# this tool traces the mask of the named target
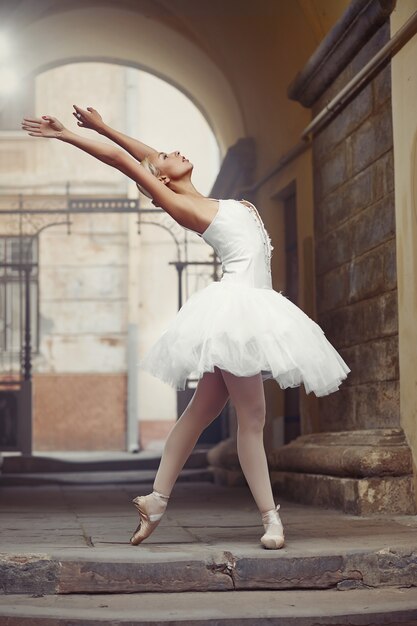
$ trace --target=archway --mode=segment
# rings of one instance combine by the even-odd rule
[[[145,70],[174,85],[196,104],[207,120],[218,140],[222,154],[241,137],[246,135],[241,108],[229,83],[221,71],[201,49],[177,32],[154,20],[148,19],[137,13],[111,7],[102,7],[95,14],[89,7],[85,9],[75,9],[49,15],[35,21],[16,33],[15,41],[14,62],[21,80],[61,64],[84,61],[100,61],[121,64]]]

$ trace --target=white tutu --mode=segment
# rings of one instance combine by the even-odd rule
[[[322,328],[285,296],[273,289],[254,287],[230,280],[214,282],[193,294],[185,303],[162,335],[139,363],[139,367],[179,390],[184,390],[187,378],[201,378],[204,372],[213,372],[215,366],[239,376],[250,376],[261,372],[263,380],[274,378],[282,389],[303,384],[307,394],[313,391],[316,396],[324,396],[338,390],[340,384],[351,370],[326,337]]]

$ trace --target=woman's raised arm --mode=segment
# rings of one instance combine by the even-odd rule
[[[88,106],[86,110],[74,104],[73,106],[75,110],[73,114],[78,121],[78,126],[91,129],[110,139],[123,148],[136,159],[140,161],[150,154],[156,154],[157,150],[123,133],[112,128],[105,123],[98,111]]]
[[[65,128],[61,122],[52,116],[42,116],[42,118],[23,118],[22,127],[29,135],[37,137],[52,138],[74,145],[103,162],[121,171],[134,181],[143,186],[152,196],[156,204],[168,213],[181,225],[192,230],[198,229],[199,221],[194,204],[184,197],[174,192],[149,172],[136,160],[130,157],[123,151],[110,145],[83,137]]]

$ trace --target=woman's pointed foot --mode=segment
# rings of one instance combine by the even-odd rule
[[[284,538],[284,532],[282,522],[278,512],[280,505],[278,504],[275,509],[272,509],[262,514],[262,521],[266,532],[261,538],[261,542],[266,549],[278,549],[283,547],[285,539]]]
[[[152,493],[145,496],[138,496],[132,500],[139,513],[140,521],[129,542],[133,545],[137,545],[140,543],[152,533],[158,525],[164,514],[169,498],[169,496],[166,496],[154,490]]]

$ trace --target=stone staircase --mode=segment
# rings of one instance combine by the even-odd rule
[[[404,515],[358,516],[338,510],[292,502],[276,496],[286,534],[286,545],[280,550],[264,550],[259,540],[263,530],[258,512],[247,486],[225,487],[211,481],[205,451],[197,451],[179,477],[163,520],[151,537],[135,548],[129,544],[129,537],[137,522],[137,515],[131,503],[131,498],[150,489],[158,459],[142,460],[140,469],[101,465],[105,477],[100,480],[97,466],[86,464],[82,473],[73,465],[61,473],[48,472],[44,461],[25,461],[28,472],[20,471],[16,461],[6,463],[1,476],[0,523],[0,626],[74,626],[106,624],[149,624],[235,626],[239,624],[290,626],[365,624],[417,625],[417,516]],[[7,483],[8,477],[20,478],[21,484]],[[33,483],[37,475],[45,478],[44,482]],[[198,478],[198,472],[205,472],[203,481]]]
[[[147,484],[152,482],[160,462],[161,452],[142,451],[138,453],[40,453],[33,455],[13,455],[0,457],[0,486],[18,486],[58,484],[130,484]],[[207,446],[200,446],[193,451],[184,466],[178,481],[213,481],[213,475],[207,466]]]

